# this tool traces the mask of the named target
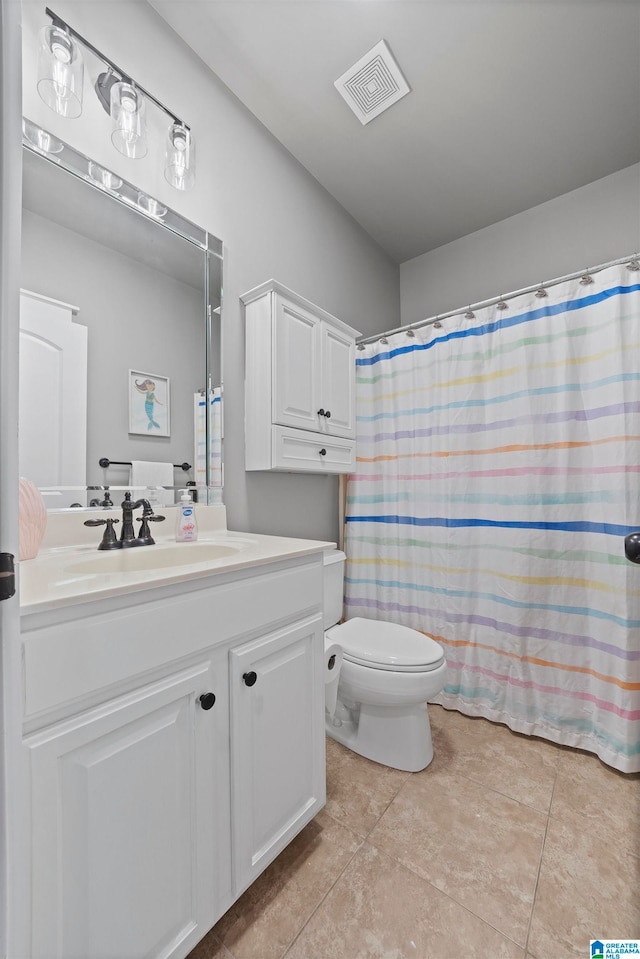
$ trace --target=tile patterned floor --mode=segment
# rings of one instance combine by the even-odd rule
[[[481,959],[587,959],[590,938],[640,938],[640,775],[624,777],[591,755],[513,733],[505,727],[430,705],[435,754],[432,764],[421,773],[409,774],[372,763],[327,739],[327,805],[216,925],[187,959]]]

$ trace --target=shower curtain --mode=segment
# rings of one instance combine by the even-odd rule
[[[397,332],[357,353],[357,473],[348,479],[346,521],[346,615],[396,621],[423,631],[443,645],[448,663],[446,686],[434,701],[471,716],[483,716],[521,732],[591,751],[622,772],[640,771],[640,568],[624,559],[624,536],[640,526],[640,275],[618,265],[594,274],[588,286],[575,279],[549,288],[544,299],[530,293],[508,300],[508,308],[486,307],[472,319],[457,316],[416,330],[413,337]]]

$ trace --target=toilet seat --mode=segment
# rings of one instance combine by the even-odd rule
[[[399,672],[423,673],[432,671],[440,667],[444,661],[444,653],[440,644],[416,630],[399,624],[367,619],[356,617],[327,631],[327,635],[343,648],[344,660],[375,669]]]

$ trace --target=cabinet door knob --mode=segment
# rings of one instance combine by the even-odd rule
[[[246,685],[249,687],[253,686],[257,680],[257,675],[255,671],[251,671],[243,674],[243,679]]]
[[[328,410],[324,413],[324,417],[328,420],[331,416],[331,414],[329,410]]]
[[[208,692],[201,695],[199,699],[202,709],[207,710],[211,709],[215,703],[216,699],[214,692]]]
[[[319,450],[319,455],[324,456],[325,456],[327,452],[325,448],[323,448]]]
[[[325,409],[321,408],[317,411],[317,415],[320,416],[324,416],[326,415],[324,410]]]

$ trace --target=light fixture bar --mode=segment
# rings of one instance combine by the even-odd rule
[[[120,80],[131,84],[150,101],[176,122],[189,131],[189,125],[169,109],[128,74],[121,69],[60,17],[47,7],[44,12],[50,17],[54,26],[60,27],[66,31],[105,64]]]

